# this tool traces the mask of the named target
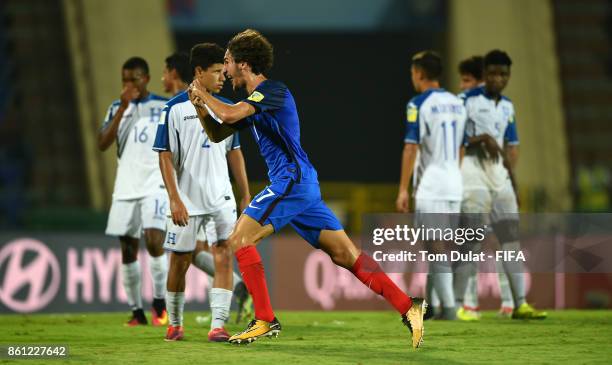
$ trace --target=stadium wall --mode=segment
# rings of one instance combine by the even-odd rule
[[[80,117],[81,135],[84,142],[85,168],[87,172],[91,204],[93,208],[100,210],[109,206],[115,177],[116,163],[115,146],[105,153],[98,152],[96,140],[96,132],[101,125],[108,106],[119,97],[121,89],[121,66],[129,57],[140,56],[148,61],[152,80],[149,91],[162,95],[160,76],[164,66],[164,60],[174,49],[169,29],[164,2],[160,1],[134,0],[129,1],[113,0],[64,0],[63,4],[66,22],[67,38],[71,54],[74,80]]]

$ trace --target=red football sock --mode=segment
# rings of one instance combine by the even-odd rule
[[[376,293],[383,296],[400,314],[405,314],[413,304],[411,298],[398,288],[382,270],[378,264],[371,258],[362,252],[351,269],[351,272],[363,283]]]
[[[239,269],[242,275],[243,280],[248,290],[252,297],[255,311],[255,319],[271,322],[275,318],[271,305],[265,275],[264,269],[261,258],[255,246],[247,246],[235,251],[235,257],[237,258]]]

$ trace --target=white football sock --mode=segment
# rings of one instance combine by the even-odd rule
[[[430,262],[430,271],[432,275],[434,289],[439,297],[443,308],[455,308],[455,302],[453,290],[453,275],[450,264],[449,262]]]
[[[501,304],[502,307],[510,308],[514,308],[514,302],[512,297],[512,293],[507,275],[505,274],[503,266],[501,262],[496,261],[496,265],[498,274],[498,278],[500,291],[500,295],[502,303]]]
[[[511,260],[502,262],[509,282],[515,307],[516,309],[525,302],[525,296],[526,294],[524,276],[524,270],[523,263],[520,261]],[[520,249],[520,243],[517,241],[502,243],[500,248],[504,251],[513,251],[518,252]]]
[[[135,261],[129,264],[122,264],[121,269],[123,286],[127,297],[128,303],[132,310],[141,309],[143,305],[142,303],[141,282],[141,269],[139,261]]]
[[[473,308],[478,308],[479,304],[478,299],[477,274],[474,272],[469,276],[466,290],[464,299],[463,301],[464,305]]]
[[[183,326],[183,320],[184,298],[184,292],[169,292],[169,290],[166,294],[166,305],[169,317],[170,324],[173,326]]]
[[[157,299],[164,299],[166,295],[166,286],[168,267],[168,261],[165,253],[157,257],[149,256],[149,267],[153,283],[154,290],[153,297]]]
[[[218,328],[222,328],[229,319],[231,302],[232,298],[232,291],[220,288],[212,288],[210,293],[211,321],[211,329]]]
[[[429,304],[434,308],[438,308],[440,305],[440,301],[438,296],[436,292],[433,287],[433,278],[431,273],[427,273],[426,286],[426,297],[429,301]]]

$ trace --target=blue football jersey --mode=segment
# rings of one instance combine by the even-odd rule
[[[300,130],[299,119],[294,99],[288,88],[281,82],[270,80],[265,80],[257,86],[255,90],[243,101],[255,107],[256,113],[245,119],[253,134],[261,153],[268,167],[268,175],[271,182],[281,179],[291,178],[300,183],[318,183],[316,170],[310,162],[306,153],[300,145]]]

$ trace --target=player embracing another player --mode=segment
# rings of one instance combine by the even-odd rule
[[[217,241],[215,221],[209,220],[205,227],[200,228],[196,237],[196,247],[193,253],[192,264],[207,274],[210,283],[214,286],[214,278],[218,277],[215,273],[215,260],[225,261],[223,249],[217,250],[219,246],[213,244]],[[165,91],[169,93],[174,97],[187,90],[193,79],[193,71],[190,62],[190,55],[185,52],[175,52],[166,58],[163,72],[162,81]],[[236,145],[227,152],[227,160],[231,171],[234,178],[240,199],[239,206],[240,210],[246,208],[251,198],[245,164],[244,157],[239,147]],[[250,298],[240,275],[233,271],[233,296],[237,305],[236,324],[244,318],[249,318],[252,314]],[[200,151],[206,153],[206,147]],[[209,299],[211,287],[209,285]]]
[[[232,256],[227,240],[236,222],[236,205],[228,173],[227,154],[240,147],[237,133],[217,142],[211,140],[200,124],[196,110],[189,98],[187,91],[183,91],[166,103],[158,129],[154,149],[159,152],[159,164],[169,197],[171,216],[164,245],[165,250],[171,250],[166,299],[170,321],[165,340],[173,342],[184,338],[183,317],[186,272],[194,259],[198,232],[212,221],[216,240],[212,242],[214,255],[214,282],[210,294],[211,318],[211,329],[208,335],[209,341],[224,342],[230,337],[223,325],[229,318],[232,295]],[[224,50],[216,44],[204,43],[192,47],[190,58],[195,80],[208,92],[215,94],[222,89],[225,78],[223,72],[223,60]]]
[[[466,217],[478,217],[479,222],[471,223],[480,226],[490,223],[503,251],[516,251],[520,250],[518,204],[513,172],[518,159],[518,137],[514,106],[511,100],[501,94],[509,82],[512,62],[508,54],[500,50],[492,50],[484,56],[484,85],[465,92],[465,105],[468,117],[466,128],[466,136],[468,144],[462,166],[462,172],[464,187],[462,210]],[[503,266],[508,278],[514,304],[512,319],[545,319],[548,314],[535,309],[526,302],[525,277],[522,262],[506,261]],[[457,293],[464,293],[471,270],[469,263],[459,263],[455,269],[457,280],[455,287]],[[479,251],[471,242],[469,246]]]
[[[248,29],[236,35],[229,41],[224,60],[225,64],[224,70],[235,89],[245,88],[250,96],[235,104],[227,103],[215,97],[197,81],[191,86],[191,98],[198,111],[201,122],[213,142],[219,142],[232,135],[240,128],[250,128],[268,168],[270,184],[252,200],[239,219],[228,241],[233,250],[245,283],[253,299],[255,318],[244,331],[232,336],[229,341],[233,343],[249,343],[260,337],[276,335],[281,331],[281,325],[271,306],[262,260],[255,246],[264,238],[289,224],[312,246],[327,253],[335,264],[346,268],[374,292],[384,297],[398,312],[412,333],[412,345],[416,348],[421,344],[423,337],[423,313],[426,306],[424,300],[409,297],[394,284],[373,259],[362,253],[347,236],[338,220],[322,200],[316,171],[300,144],[300,127],[295,100],[287,87],[281,82],[269,79],[265,76],[273,64],[273,46],[259,31]]]
[[[455,296],[457,311],[457,318],[464,321],[478,321],[481,317],[479,309],[478,290],[478,268],[476,262],[461,263],[464,265],[471,266],[471,269],[464,269],[461,274],[454,277],[454,282],[458,290],[466,287],[465,292],[455,292]],[[457,95],[464,101],[467,92],[475,88],[484,86],[483,74],[484,70],[484,57],[476,55],[461,61],[458,66],[461,93]],[[500,295],[502,300],[500,309],[498,313],[499,317],[511,317],[514,307],[514,305],[508,279],[501,262],[496,262]],[[469,275],[468,279],[459,275]]]

